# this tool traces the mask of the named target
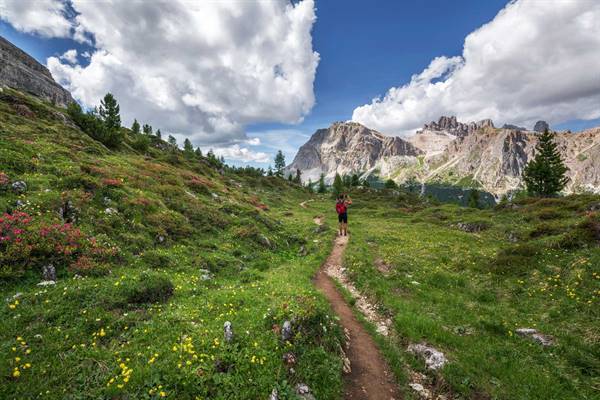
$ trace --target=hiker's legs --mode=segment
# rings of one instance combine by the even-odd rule
[[[343,233],[343,224],[344,226],[343,222],[340,222],[339,225],[339,231],[340,237]]]

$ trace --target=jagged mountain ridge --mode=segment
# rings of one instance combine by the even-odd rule
[[[519,188],[523,170],[534,153],[539,133],[521,128],[495,128],[493,122],[488,119],[467,124],[457,121],[455,117],[443,117],[426,125],[410,138],[403,140],[403,151],[390,154],[361,144],[371,139],[361,139],[361,135],[389,138],[384,135],[355,123],[338,123],[325,130],[318,130],[300,150],[290,166],[290,171],[299,168],[303,173],[304,180],[315,179],[322,171],[330,182],[336,172],[342,175],[356,173],[363,176],[374,174],[384,179],[391,178],[400,184],[412,178],[425,183],[443,183],[480,188],[498,196]],[[567,187],[568,193],[582,190],[600,192],[600,160],[600,132],[600,127],[574,134],[565,132],[556,133],[556,139],[569,171],[570,182]],[[349,141],[336,136],[348,130],[354,132],[353,140]],[[362,127],[362,129],[352,129],[349,124]],[[335,151],[328,143],[335,143]],[[541,120],[536,126],[546,124]]]
[[[54,80],[48,69],[39,63],[32,57],[17,47],[1,36],[0,37],[0,88],[4,86],[32,94],[56,105],[64,107],[74,101],[70,93],[57,83]]]
[[[389,137],[355,122],[336,122],[328,128],[317,130],[308,141],[299,150],[293,162],[288,166],[286,174],[292,173],[298,169],[302,170],[302,177],[304,181],[319,179],[320,174],[325,173],[326,181],[331,182],[336,172],[342,175],[373,170],[381,160],[388,160],[388,162],[406,157],[415,157],[424,153],[410,143],[398,137]]]

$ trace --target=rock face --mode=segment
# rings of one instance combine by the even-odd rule
[[[337,123],[326,129],[318,130],[306,144],[302,146],[290,167],[289,174],[297,168],[302,171],[304,180],[316,181],[322,171],[330,184],[336,172],[343,175],[356,173],[363,178],[371,174],[376,175],[381,179],[393,178],[399,184],[413,179],[425,183],[433,182],[464,186],[476,186],[499,197],[522,186],[522,171],[534,154],[540,133],[513,125],[506,125],[498,130],[489,118],[478,122],[463,123],[452,117],[443,116],[438,121],[426,124],[411,137],[406,139],[386,136],[356,123]],[[561,132],[555,133],[555,139],[569,171],[570,181],[566,188],[566,192],[591,191],[600,193],[600,128],[593,128],[579,133]],[[549,125],[542,120],[536,124],[536,129],[543,131]]]
[[[319,179],[321,173],[325,174],[326,181],[331,183],[337,171],[341,176],[355,173],[359,174],[376,168],[380,162],[395,159],[401,159],[405,157],[414,157],[424,153],[410,143],[398,137],[389,137],[355,122],[338,122],[333,124],[329,128],[317,130],[308,141],[299,150],[293,161],[287,168],[286,174],[295,172],[299,168],[302,172],[302,179],[307,182],[310,178],[313,182]]]
[[[55,82],[47,68],[40,64],[36,60],[8,41],[0,36],[0,86],[4,86],[12,88],[32,94],[56,105],[64,107],[74,101],[70,93]]]

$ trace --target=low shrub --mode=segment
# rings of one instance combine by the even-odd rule
[[[175,266],[175,261],[172,257],[170,253],[163,249],[155,249],[151,250],[147,250],[141,255],[141,259],[150,267],[155,268],[171,268]]]
[[[500,274],[520,274],[524,273],[531,268],[532,259],[539,254],[540,250],[538,247],[528,244],[521,244],[506,248],[499,251],[490,266],[492,272]]]
[[[127,303],[134,304],[138,304],[163,302],[169,299],[174,294],[174,285],[170,280],[162,275],[149,273],[142,273],[132,284],[124,286],[124,292]]]
[[[563,232],[563,228],[559,226],[552,225],[545,223],[538,225],[529,233],[530,238],[537,238],[546,236],[550,236],[557,235]]]

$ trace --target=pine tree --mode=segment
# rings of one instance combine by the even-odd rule
[[[360,183],[359,178],[357,174],[353,174],[351,180],[351,186],[356,187],[360,185]]]
[[[528,163],[523,172],[523,179],[529,195],[535,196],[548,197],[557,195],[565,187],[569,180],[566,174],[568,170],[563,161],[553,137],[553,134],[547,130],[539,137],[539,141],[536,147],[534,158]]]
[[[285,165],[285,157],[282,152],[281,150],[278,150],[274,160],[275,171],[275,175],[281,177],[283,176]]]
[[[294,182],[298,184],[301,184],[301,171],[298,167],[296,170],[296,175],[294,179]]]
[[[322,172],[319,179],[318,188],[318,193],[324,193],[326,192],[325,177],[325,176]]]
[[[335,196],[336,196],[340,195],[343,191],[344,187],[341,176],[337,173],[336,173],[333,184],[333,188],[334,190],[333,192]]]
[[[184,153],[186,156],[187,157],[192,157],[194,154],[194,150],[193,146],[191,142],[187,137],[184,141]]]
[[[198,146],[195,150],[195,154],[197,157],[198,158],[202,158],[203,155],[201,150]]]
[[[145,135],[152,135],[153,129],[149,124],[144,124],[142,130]]]
[[[140,125],[136,118],[134,121],[131,127],[131,130],[134,135],[136,135],[140,134]]]
[[[159,139],[163,138],[162,137],[162,135],[160,129],[158,129],[155,134],[155,136]]]
[[[313,193],[314,191],[312,180],[309,178],[308,182],[306,186],[309,192],[309,193]]]
[[[479,208],[480,206],[480,198],[479,191],[475,189],[472,189],[469,194],[468,202],[468,206],[472,208]]]
[[[98,114],[103,123],[104,127],[100,141],[109,147],[117,147],[122,141],[121,129],[120,108],[115,98],[111,93],[107,93],[104,97],[98,110]]]
[[[171,135],[169,135],[168,138],[168,143],[172,146],[177,147],[177,143],[176,138]]]
[[[273,170],[270,164],[267,171],[267,176],[272,176],[274,175]]]

